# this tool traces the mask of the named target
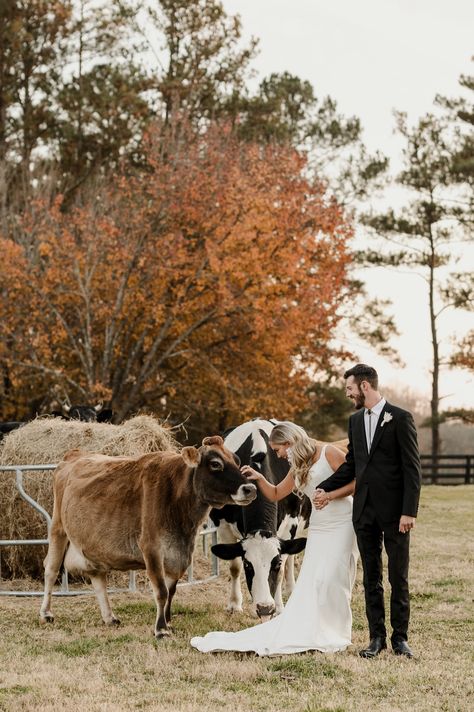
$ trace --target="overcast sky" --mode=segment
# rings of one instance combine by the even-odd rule
[[[371,150],[378,149],[388,155],[394,168],[400,167],[400,139],[394,135],[393,109],[407,111],[410,123],[433,108],[434,95],[460,96],[459,75],[474,73],[474,0],[306,0],[223,0],[224,7],[231,14],[240,14],[245,36],[259,38],[260,53],[254,63],[260,79],[273,72],[288,71],[312,82],[317,96],[332,95],[343,114],[361,117],[365,143]],[[376,366],[384,383],[394,386],[409,387],[429,396],[431,349],[427,309],[426,288],[420,278],[406,273],[383,273],[376,269],[368,281],[371,292],[392,300],[401,337],[394,341],[407,365],[403,371],[394,368],[360,344],[355,345],[359,358]],[[463,371],[444,373],[441,380],[441,395],[445,396],[443,407],[465,406],[474,408],[474,377]],[[458,338],[469,328],[474,328],[474,315],[463,312],[454,315],[451,311],[440,324],[443,338],[447,341]]]

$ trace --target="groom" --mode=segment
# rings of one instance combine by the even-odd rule
[[[410,605],[408,583],[409,547],[410,530],[414,527],[418,508],[421,480],[421,472],[416,430],[411,414],[387,402],[378,391],[378,376],[374,368],[363,364],[358,364],[345,373],[346,394],[354,403],[357,412],[350,417],[348,454],[345,461],[331,477],[321,483],[314,497],[314,503],[320,507],[329,501],[328,493],[356,479],[353,509],[353,521],[362,562],[366,607],[370,636],[369,646],[359,652],[363,658],[373,658],[386,648],[386,635],[382,567],[382,543],[388,556],[388,575],[391,586],[390,614],[392,629],[391,643],[394,653],[411,658],[413,654],[407,642]]]

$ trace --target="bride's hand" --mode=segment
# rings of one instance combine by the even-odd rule
[[[248,465],[245,465],[241,467],[241,472],[250,480],[255,480],[264,479],[262,474],[259,472],[255,470]]]
[[[322,489],[319,488],[315,490],[313,497],[313,504],[317,510],[322,509],[328,504],[330,500],[328,494]]]

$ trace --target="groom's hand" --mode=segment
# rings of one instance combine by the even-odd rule
[[[399,528],[399,533],[406,533],[410,531],[410,530],[414,528],[416,519],[414,517],[406,515],[402,515],[400,519]]]

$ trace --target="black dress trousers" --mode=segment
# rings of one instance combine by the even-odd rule
[[[407,640],[408,627],[410,610],[408,580],[410,533],[399,533],[399,520],[387,523],[379,522],[369,496],[366,501],[360,517],[354,525],[363,569],[366,610],[369,627],[370,637],[386,638],[382,559],[382,546],[385,546],[388,559],[388,574],[391,587],[390,618],[393,631],[391,641]]]

